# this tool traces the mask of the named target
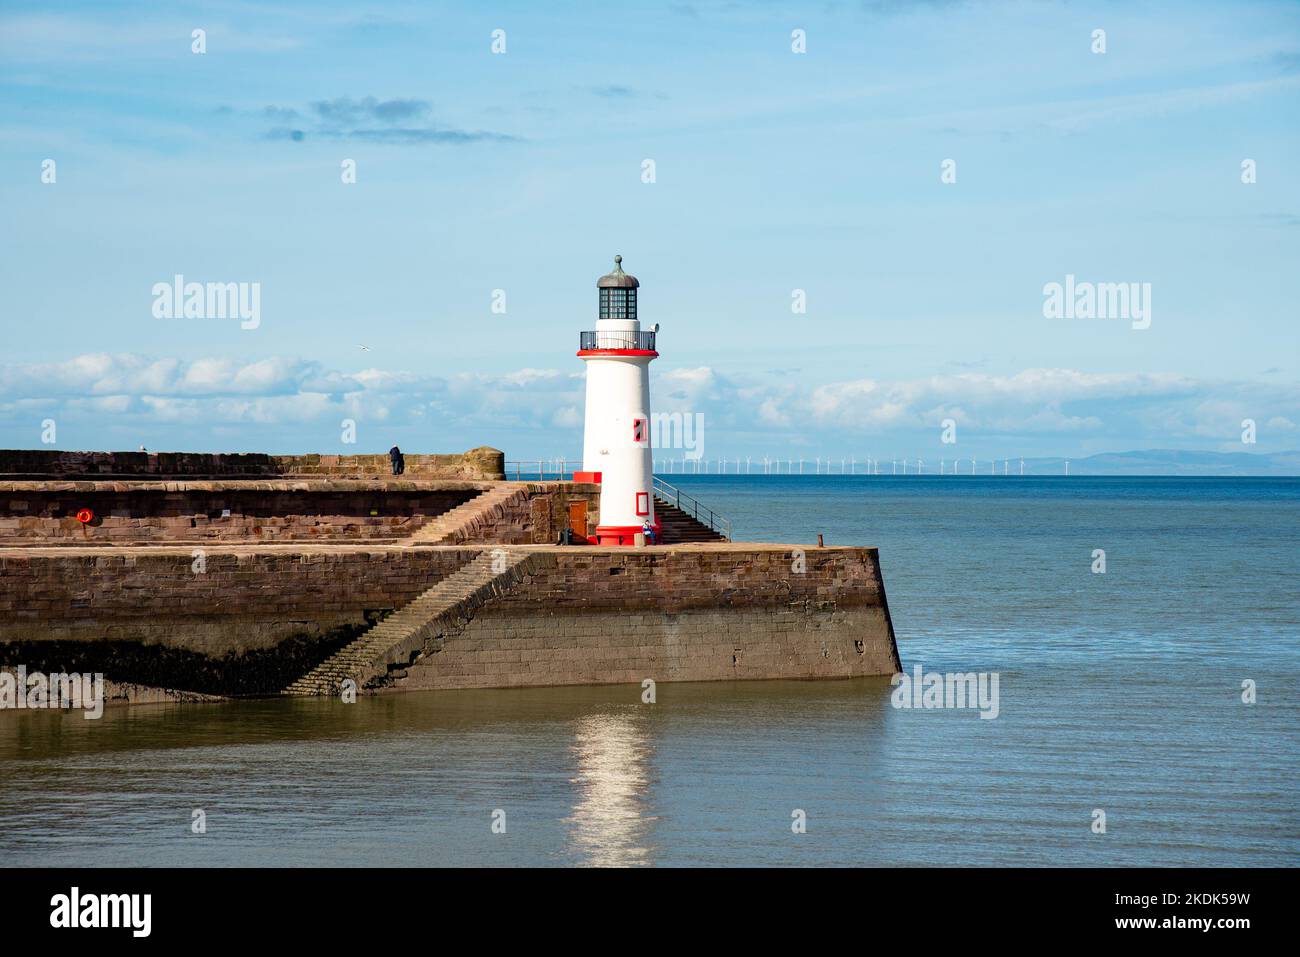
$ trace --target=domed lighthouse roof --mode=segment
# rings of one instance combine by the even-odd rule
[[[624,272],[621,265],[622,259],[621,255],[615,255],[615,267],[613,271],[601,277],[597,283],[598,288],[603,289],[611,288],[634,289],[639,288],[639,282],[635,277]]]

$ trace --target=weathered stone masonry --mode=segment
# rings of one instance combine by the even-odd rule
[[[283,476],[336,477],[384,476],[391,471],[388,455],[372,454],[348,455],[272,455],[257,453],[115,452],[39,450],[0,450],[0,474],[11,478],[104,477],[169,478],[271,478]],[[494,481],[504,479],[504,455],[500,450],[482,447],[459,454],[406,454],[406,474],[409,478]]]
[[[598,513],[598,487],[569,483],[483,483],[394,479],[370,480],[309,479],[305,480],[140,481],[0,481],[0,544],[129,545],[154,542],[223,542],[422,541],[421,532],[460,505],[474,505],[461,533],[448,542],[552,544],[564,527],[568,503],[586,501],[593,521]],[[479,507],[476,499],[503,491],[512,492],[501,508]],[[93,511],[94,521],[82,524],[75,516],[83,508]]]
[[[103,672],[110,681],[192,695],[332,694],[343,679],[376,691],[754,678],[823,678],[889,674],[900,668],[876,550],[692,540],[650,547],[556,546],[572,515],[586,513],[589,529],[599,522],[599,484],[500,481],[501,453],[485,447],[457,456],[408,456],[407,476],[390,476],[383,456],[290,456],[0,451],[0,667],[26,665],[30,671]],[[78,521],[78,509],[93,510],[93,521]]]
[[[244,542],[261,540],[390,539],[408,536],[438,516],[480,494],[481,488],[467,482],[455,487],[421,488],[407,482],[405,488],[360,481],[284,482],[261,481],[137,482],[0,482],[0,543],[130,544],[140,542]],[[93,511],[94,521],[85,525],[75,517],[81,508]]]
[[[116,680],[182,690],[221,693],[272,693],[380,619],[472,559],[481,549],[369,549],[358,546],[205,549],[198,567],[191,548],[137,548],[128,553],[77,549],[0,549],[0,663],[27,664],[32,670],[99,670]]]
[[[807,548],[804,573],[793,573],[790,548],[725,544],[629,549],[522,547],[554,556],[551,563],[478,610],[463,630],[428,650],[393,687],[400,689],[527,686],[624,681],[828,677],[893,673],[899,667],[875,549]],[[262,548],[207,550],[204,571],[195,572],[188,548],[141,548],[131,555],[104,555],[80,549],[0,549],[0,662],[50,670],[101,670],[115,680],[200,692],[247,694],[275,692],[363,633],[364,629],[491,549],[440,546],[367,548],[360,546]]]
[[[559,550],[556,563],[480,611],[462,633],[448,638],[437,653],[418,660],[398,686],[407,690],[626,682],[782,678],[817,678],[891,674],[900,667],[875,549],[805,549],[803,574],[792,572],[793,556],[788,547],[727,545],[635,550]]]

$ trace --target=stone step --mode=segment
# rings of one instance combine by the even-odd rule
[[[522,566],[546,560],[545,556],[524,551],[501,552],[494,549],[480,554],[414,600],[390,615],[285,688],[283,694],[333,694],[344,679],[351,678],[361,685],[378,677],[393,680],[392,675],[409,667],[408,662],[390,660],[404,644],[414,644],[409,653],[416,656],[428,650],[429,634],[455,632],[463,628],[478,605],[512,589],[526,574]]]
[[[502,483],[483,492],[466,502],[450,510],[414,532],[405,541],[409,544],[450,544],[460,541],[472,540],[475,523],[498,512],[516,500],[527,496],[527,486],[519,483]]]
[[[697,542],[718,542],[727,540],[723,535],[656,495],[655,513],[661,525],[660,534],[660,544],[675,544]]]

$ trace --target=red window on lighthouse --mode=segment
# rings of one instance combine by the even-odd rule
[[[636,514],[639,516],[649,516],[649,496],[647,492],[636,492]]]
[[[645,445],[648,440],[648,435],[647,420],[643,417],[636,417],[633,421],[633,438],[634,444],[641,445]]]

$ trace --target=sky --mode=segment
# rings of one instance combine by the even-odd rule
[[[584,383],[577,332],[595,327],[596,281],[617,254],[640,281],[640,318],[661,327],[652,375],[653,411],[702,415],[705,457],[1063,456],[1148,448],[1273,452],[1300,448],[1300,339],[1295,288],[1300,262],[1300,4],[1267,2],[564,3],[286,3],[260,2],[0,4],[0,324],[0,447],[299,452],[451,452],[491,444],[513,459],[579,457]],[[178,275],[194,283],[245,283],[259,295],[256,319],[158,316],[160,293]],[[1133,283],[1146,316],[1049,318],[1046,288],[1074,284]]]

